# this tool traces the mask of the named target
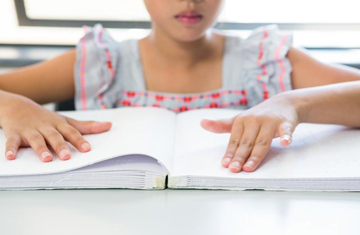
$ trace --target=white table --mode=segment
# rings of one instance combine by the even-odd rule
[[[110,235],[114,234],[123,235],[152,234],[157,235],[226,234],[318,234],[325,235],[339,234],[343,235],[360,234],[360,193],[288,192],[244,191],[220,191],[174,190],[152,191],[129,190],[45,190],[40,191],[0,191],[0,235],[33,235],[97,234]]]

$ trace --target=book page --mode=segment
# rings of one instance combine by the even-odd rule
[[[177,117],[177,122],[173,166],[171,177],[190,175],[195,176],[223,177],[238,178],[255,178],[260,179],[283,178],[287,179],[296,178],[323,178],[346,177],[360,177],[360,130],[334,125],[306,124],[301,124],[297,127],[293,137],[293,142],[288,148],[283,148],[279,142],[279,138],[273,140],[272,146],[265,159],[258,169],[254,172],[250,173],[243,172],[237,173],[232,173],[220,165],[225,152],[231,134],[213,134],[202,129],[199,123],[203,118],[214,119],[232,117],[241,112],[234,110],[212,110],[202,110],[192,111],[181,114]]]
[[[69,144],[72,151],[72,158],[67,161],[61,161],[54,155],[53,161],[48,163],[41,162],[31,148],[23,148],[19,150],[17,159],[12,161],[6,160],[5,156],[0,157],[0,176],[19,175],[27,175],[57,173],[72,170],[123,155],[127,155],[140,154],[150,156],[155,158],[169,170],[171,166],[171,160],[173,152],[175,113],[164,109],[154,108],[122,108],[120,109],[73,112],[63,112],[64,115],[80,120],[111,121],[113,125],[111,130],[104,133],[92,135],[85,135],[85,139],[89,141],[92,146],[92,150],[87,153],[81,153]],[[5,138],[2,130],[0,128],[0,153],[5,154]]]
[[[139,172],[143,171],[165,175],[167,174],[166,170],[159,164],[157,160],[151,157],[143,155],[125,155],[125,156],[113,158],[108,160],[102,161],[92,165],[76,169],[77,172],[108,172],[108,173],[116,171],[135,171]]]

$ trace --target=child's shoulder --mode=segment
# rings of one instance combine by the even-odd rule
[[[237,51],[237,49],[245,50],[248,49],[259,49],[259,47],[265,48],[269,46],[278,45],[291,45],[293,38],[290,32],[280,30],[277,25],[268,25],[259,27],[251,31],[242,32],[238,32],[234,31],[222,33],[226,39],[227,48],[230,51]]]
[[[87,59],[92,60],[92,58],[99,58],[99,57],[109,65],[115,66],[118,62],[122,61],[122,63],[126,62],[127,63],[139,59],[139,40],[130,38],[123,40],[119,41],[106,29],[100,24],[96,24],[95,26],[91,27],[84,26],[84,30],[85,32],[83,37],[78,41],[77,47],[78,55],[80,52],[79,59],[81,55],[86,56]]]
[[[226,38],[225,51],[224,55],[227,57],[228,64],[232,64],[233,67],[241,61],[241,66],[242,70],[257,68],[262,68],[266,64],[284,60],[292,44],[293,38],[291,33],[279,29],[277,25],[266,25],[268,26],[263,26],[246,33],[242,32],[227,32],[223,34]]]

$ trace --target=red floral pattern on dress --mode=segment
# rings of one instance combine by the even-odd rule
[[[127,92],[126,95],[131,98],[135,96],[135,92]]]
[[[158,94],[151,92],[143,92],[127,91],[123,91],[124,99],[119,101],[120,105],[128,107],[147,107],[149,106],[154,107],[165,108],[172,111],[177,112],[184,112],[190,110],[208,108],[222,108],[236,106],[246,106],[248,103],[247,98],[247,94],[246,90],[225,90],[223,91],[210,93],[191,95],[176,95]],[[220,100],[223,96],[227,96],[230,95],[240,95],[238,102],[220,102]],[[180,102],[178,108],[168,108],[161,104],[166,100],[176,101]],[[135,99],[139,97],[145,97],[148,99],[153,100],[153,104],[149,105],[136,103]],[[194,107],[194,101],[205,99],[207,100],[206,105]]]
[[[155,99],[160,102],[164,100],[164,96],[158,95],[154,97],[156,98]]]
[[[185,97],[184,100],[186,103],[190,103],[192,101],[192,97]]]

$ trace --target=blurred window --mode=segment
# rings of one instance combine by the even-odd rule
[[[85,24],[92,25],[98,22],[103,23],[117,40],[121,40],[129,38],[140,38],[147,34],[150,26],[149,17],[142,0],[0,0],[0,28],[7,33],[0,34],[0,43],[25,44],[31,44],[72,45],[76,43],[83,33],[81,26]],[[241,36],[246,37],[254,28],[267,24],[278,24],[281,29],[294,31],[295,46],[338,48],[360,48],[360,14],[357,6],[358,0],[253,0],[249,1],[241,0],[226,0],[225,8],[219,18],[218,28],[233,31]],[[171,2],[180,0],[167,0]]]

